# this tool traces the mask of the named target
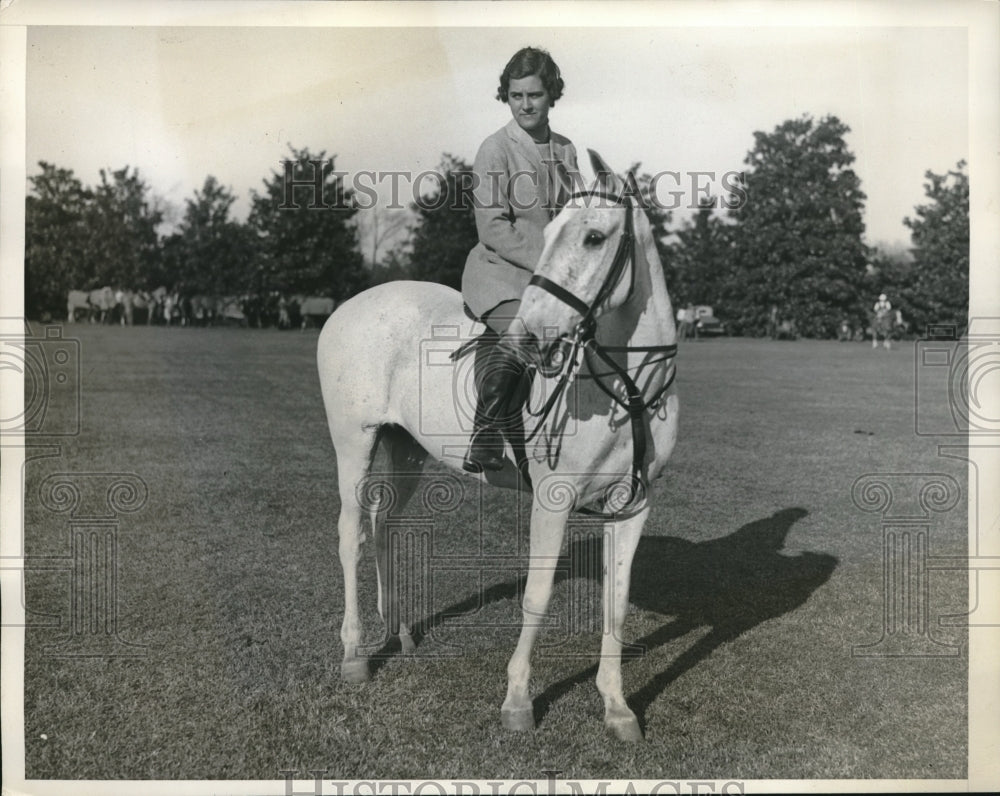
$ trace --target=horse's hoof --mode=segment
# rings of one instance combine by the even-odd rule
[[[342,679],[346,682],[352,684],[361,684],[370,681],[370,673],[367,660],[363,658],[353,658],[348,660],[343,661],[341,668]]]
[[[413,655],[416,651],[416,645],[411,635],[407,634],[400,634],[399,638],[402,654],[407,655]]]
[[[606,725],[610,733],[616,737],[620,741],[631,743],[636,743],[645,740],[636,717],[632,715],[610,718],[606,720]]]
[[[502,724],[504,728],[513,731],[521,732],[535,730],[535,724],[533,710],[530,706],[528,707],[512,709],[506,708],[502,708],[501,713]]]

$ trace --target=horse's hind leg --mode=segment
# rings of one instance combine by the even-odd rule
[[[368,662],[362,651],[362,631],[358,603],[358,567],[362,537],[363,492],[377,441],[376,430],[366,430],[350,440],[335,440],[341,508],[338,522],[339,544],[339,556],[343,572],[345,596],[341,638],[344,648],[344,656],[341,669],[343,679],[352,683],[366,682],[369,678]]]
[[[640,741],[643,737],[636,716],[625,702],[621,672],[621,654],[624,624],[627,612],[632,562],[649,511],[648,507],[629,519],[606,523],[605,528],[604,631],[602,642],[601,658],[595,683],[605,703],[605,725],[616,737],[624,741]]]
[[[390,637],[398,637],[403,654],[409,654],[415,651],[415,643],[408,626],[403,622],[399,602],[398,580],[387,522],[388,515],[393,508],[401,510],[409,500],[418,484],[427,454],[404,429],[387,427],[383,431],[381,442],[388,455],[388,466],[383,488],[378,490],[370,510],[375,543],[378,581],[378,609]]]

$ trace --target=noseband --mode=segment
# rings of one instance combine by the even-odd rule
[[[658,406],[675,379],[676,367],[673,360],[677,352],[677,345],[647,346],[605,346],[596,341],[596,311],[610,296],[622,280],[625,268],[632,262],[629,290],[626,301],[632,296],[635,286],[635,240],[632,204],[622,195],[617,196],[597,191],[574,193],[570,199],[597,197],[625,210],[624,228],[611,267],[593,301],[589,305],[570,291],[542,275],[535,274],[528,283],[549,293],[582,315],[569,339],[570,352],[564,359],[565,367],[550,397],[538,412],[527,410],[541,419],[525,441],[530,441],[540,430],[563,390],[573,379],[582,360],[587,362],[590,378],[618,405],[627,410],[630,419],[633,442],[633,462],[626,503],[622,508],[611,512],[585,512],[608,517],[627,515],[637,496],[643,493],[642,473],[647,443],[643,419],[646,412]],[[662,385],[648,400],[627,371],[610,354],[637,352],[661,355],[659,361],[666,362],[670,372]],[[613,388],[604,383],[603,376],[618,376],[625,388],[626,400],[622,399]],[[592,355],[600,359],[609,370],[604,373],[596,372],[590,359]],[[521,468],[522,474],[529,482],[526,466]]]

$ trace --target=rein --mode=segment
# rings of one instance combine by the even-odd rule
[[[633,438],[633,458],[626,502],[616,514],[628,509],[643,490],[642,471],[647,445],[643,419],[646,412],[657,407],[676,377],[676,367],[673,360],[677,352],[677,345],[647,346],[604,346],[596,338],[596,311],[610,296],[619,285],[630,262],[632,266],[627,301],[632,296],[635,286],[635,241],[632,205],[622,196],[593,191],[574,194],[571,198],[596,197],[612,201],[615,206],[624,208],[626,214],[623,233],[607,276],[594,299],[589,305],[564,287],[536,273],[528,283],[546,291],[578,312],[581,317],[568,341],[569,349],[562,372],[550,397],[538,411],[527,409],[528,413],[540,419],[534,429],[524,440],[528,443],[539,433],[560,396],[576,376],[581,364],[585,361],[590,372],[580,377],[593,379],[599,388],[628,413]],[[610,354],[637,352],[662,354],[653,362],[667,361],[670,372],[663,385],[647,400],[626,367],[618,364]],[[603,381],[609,375],[618,376],[625,388],[625,400]],[[610,371],[598,373],[594,371],[592,357],[599,359]],[[610,516],[601,512],[588,512]]]

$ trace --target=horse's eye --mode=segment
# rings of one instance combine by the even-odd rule
[[[584,240],[584,245],[590,247],[598,247],[605,241],[606,237],[602,232],[595,230],[590,230],[587,234]]]

